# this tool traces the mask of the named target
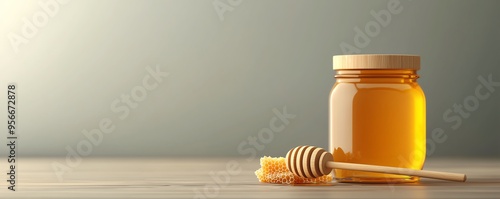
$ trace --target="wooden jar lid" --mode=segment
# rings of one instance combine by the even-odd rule
[[[420,56],[416,55],[410,55],[388,54],[366,54],[362,55],[337,55],[333,56],[333,70],[346,69],[405,69],[420,70]]]

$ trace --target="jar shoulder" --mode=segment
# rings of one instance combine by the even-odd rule
[[[330,92],[330,100],[344,98],[342,99],[350,98],[354,98],[361,95],[363,96],[378,95],[386,93],[392,96],[411,96],[411,97],[425,100],[425,94],[423,90],[417,82],[410,83],[335,83],[332,88]]]

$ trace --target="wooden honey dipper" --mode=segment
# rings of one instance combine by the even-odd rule
[[[424,177],[445,180],[464,182],[466,181],[466,175],[464,174],[444,172],[419,170],[394,167],[361,164],[334,162],[332,154],[321,148],[310,146],[300,146],[290,150],[286,156],[286,165],[289,171],[301,177],[308,178],[314,178],[329,174],[334,169],[341,169],[373,172],[404,175]]]

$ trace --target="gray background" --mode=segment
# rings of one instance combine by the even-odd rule
[[[36,1],[0,1],[0,93],[6,93],[6,83],[17,82],[19,89],[19,127],[21,155],[46,156],[67,154],[65,147],[74,147],[85,138],[80,131],[96,128],[103,117],[112,119],[117,128],[113,133],[104,135],[104,141],[93,149],[91,155],[128,156],[247,156],[238,152],[237,147],[250,136],[256,136],[261,128],[269,127],[269,122],[274,115],[273,108],[282,109],[285,105],[289,113],[296,115],[282,132],[274,134],[274,138],[257,155],[284,155],[289,148],[306,144],[327,147],[328,129],[327,99],[334,81],[331,60],[333,55],[342,54],[339,44],[343,42],[353,44],[355,26],[363,29],[366,23],[374,20],[369,11],[387,9],[387,1],[304,1],[293,0],[267,1],[245,0],[230,12],[225,13],[223,22],[218,17],[211,0],[143,1],[74,1],[61,6],[59,12],[15,53],[8,37],[9,33],[20,34],[24,16],[30,18],[41,9]],[[418,54],[422,56],[422,68],[419,81],[427,96],[427,129],[442,128],[449,138],[438,146],[432,156],[485,156],[500,157],[500,86],[455,130],[450,129],[452,124],[444,121],[442,116],[445,111],[474,93],[475,87],[479,85],[478,77],[492,74],[494,81],[500,81],[500,1],[401,1],[403,12],[393,16],[390,24],[371,40],[368,46],[361,49],[361,53],[385,53]],[[111,102],[140,84],[147,73],[146,66],[157,66],[171,74],[154,90],[149,92],[146,99],[123,121],[110,108]],[[6,120],[5,106],[1,106],[1,119]],[[6,95],[0,95],[0,104],[6,104]],[[6,129],[6,122],[0,122],[0,129]],[[5,140],[5,130],[1,130],[1,139]],[[0,151],[5,155],[5,144]]]

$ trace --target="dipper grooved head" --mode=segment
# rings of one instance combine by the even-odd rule
[[[286,164],[288,169],[293,173],[298,176],[306,178],[314,178],[319,177],[330,174],[332,169],[327,167],[326,163],[333,160],[332,154],[321,148],[310,146],[300,146],[290,150],[286,156]]]

